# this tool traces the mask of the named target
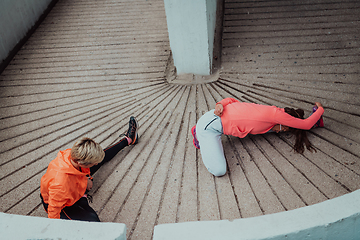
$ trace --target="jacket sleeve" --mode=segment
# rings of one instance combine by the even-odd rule
[[[274,121],[280,124],[294,128],[307,130],[311,129],[320,118],[323,113],[324,113],[324,109],[321,107],[319,107],[316,112],[315,112],[309,117],[305,119],[302,119],[296,118],[282,111],[277,111]]]
[[[62,209],[61,207],[59,208],[60,207],[55,207],[49,204],[48,209],[48,218],[59,219],[60,219],[60,214]]]
[[[67,201],[67,200],[65,197],[64,192],[61,187],[60,185],[50,185],[49,188],[48,210],[48,218],[54,218],[58,219],[60,218],[60,214],[62,209],[65,205]]]
[[[239,102],[239,101],[233,98],[226,98],[222,100],[217,103],[217,104],[221,104],[225,107],[227,105],[235,102]]]

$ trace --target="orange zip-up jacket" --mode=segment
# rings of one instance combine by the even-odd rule
[[[60,213],[63,208],[67,206],[71,206],[82,197],[85,193],[87,187],[88,179],[86,175],[90,174],[90,168],[81,168],[82,172],[78,170],[72,165],[70,161],[71,157],[70,155],[71,149],[67,149],[59,152],[56,158],[50,162],[46,172],[41,179],[41,194],[43,198],[44,202],[48,204],[48,218],[60,218]]]
[[[279,124],[290,127],[295,128],[308,130],[312,128],[324,112],[323,108],[319,106],[318,110],[306,119],[296,118],[286,113],[283,108],[279,108],[275,106],[269,106],[252,103],[240,102],[233,98],[225,98],[216,104],[223,104],[223,113],[221,117],[224,135],[230,135],[243,138],[249,134],[262,134],[268,132],[274,125]]]

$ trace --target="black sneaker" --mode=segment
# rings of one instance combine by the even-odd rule
[[[125,136],[133,140],[132,141],[129,145],[132,145],[137,143],[138,141],[138,132],[137,134],[138,129],[138,125],[137,121],[135,117],[131,116],[130,119],[129,124],[129,128]]]

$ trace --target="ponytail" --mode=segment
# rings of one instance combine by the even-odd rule
[[[306,130],[293,128],[289,128],[289,131],[293,133],[295,136],[295,143],[293,147],[294,151],[298,153],[303,153],[305,149],[304,144],[310,152],[316,151],[316,150],[311,143],[307,137],[307,133]],[[297,118],[304,119],[304,111],[301,109],[296,109],[286,107],[284,110],[285,110],[285,112],[292,116]]]

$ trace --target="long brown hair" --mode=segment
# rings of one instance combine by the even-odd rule
[[[316,151],[316,150],[308,139],[306,130],[293,128],[289,128],[289,131],[293,133],[295,136],[295,143],[293,147],[295,152],[299,153],[303,153],[305,149],[304,144],[310,152]],[[297,118],[304,119],[304,112],[302,109],[298,109],[290,108],[286,107],[285,109],[284,107],[285,112],[292,116]]]

